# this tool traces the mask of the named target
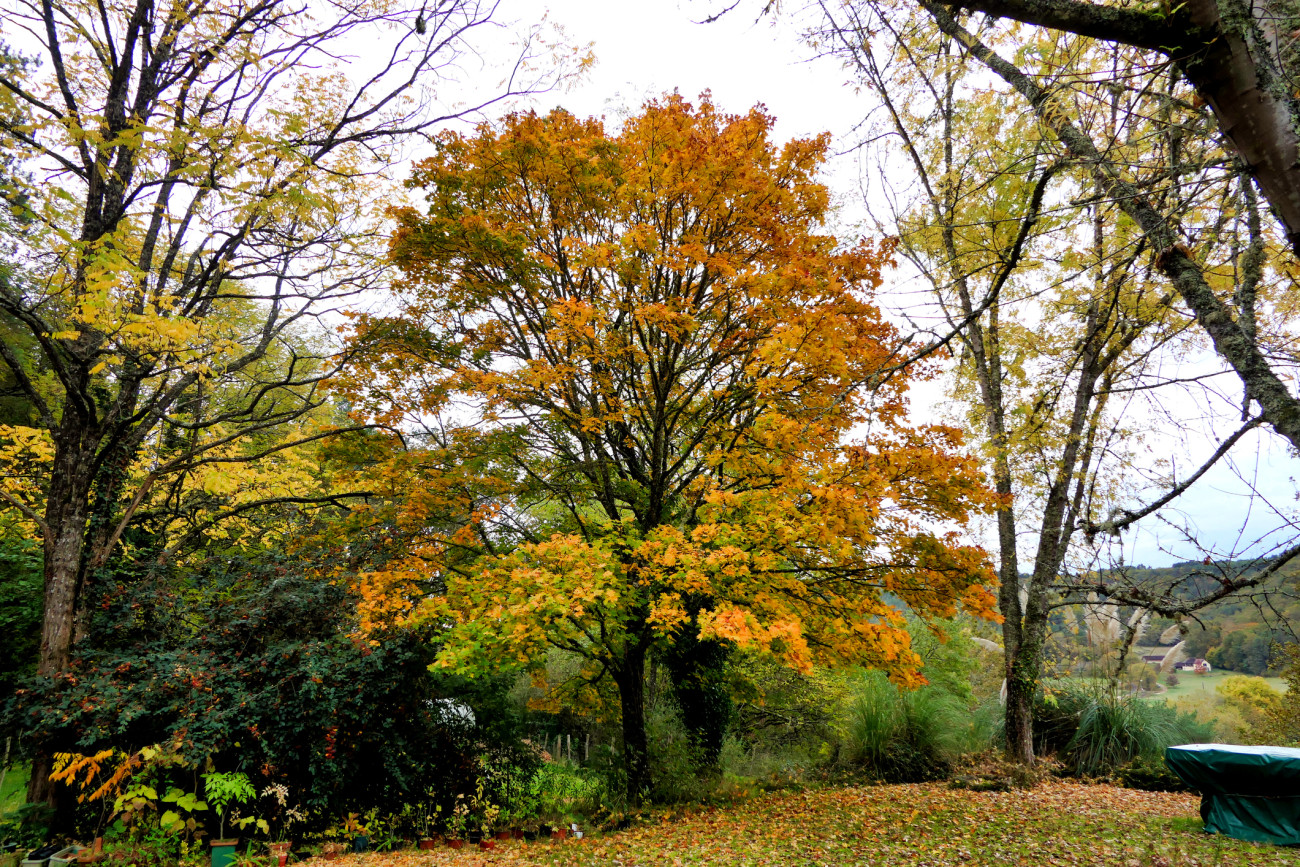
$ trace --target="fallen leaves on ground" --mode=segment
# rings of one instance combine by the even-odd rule
[[[839,788],[769,795],[733,806],[698,809],[679,819],[561,842],[500,842],[494,851],[437,849],[350,855],[331,862],[316,859],[307,863],[319,867],[406,867],[516,865],[572,865],[598,867],[717,865],[906,865],[920,867],[1099,865],[1122,867],[1277,867],[1300,866],[1300,851],[1253,844],[1203,833],[1197,795],[1153,793],[1069,782],[1051,782],[1029,791],[972,792],[935,784]]]

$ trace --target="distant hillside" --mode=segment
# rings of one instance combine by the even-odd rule
[[[1277,645],[1295,642],[1300,628],[1300,560],[1287,565],[1260,587],[1241,597],[1228,597],[1196,613],[1184,627],[1188,657],[1208,659],[1217,669],[1260,675],[1277,674]],[[1253,575],[1269,565],[1269,559],[1246,559],[1226,561],[1185,561],[1165,567],[1129,566],[1122,570],[1127,581],[1185,600],[1208,594],[1220,585],[1220,579]],[[1078,614],[1072,617],[1063,613],[1053,619],[1054,629],[1066,643],[1082,641],[1077,625]],[[1154,616],[1140,644],[1153,646],[1176,621]],[[1120,613],[1125,624],[1135,610],[1126,606]],[[1119,578],[1118,569],[1102,575]],[[1180,639],[1175,637],[1162,643],[1167,647]]]

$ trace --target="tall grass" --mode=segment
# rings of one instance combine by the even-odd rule
[[[1198,722],[1194,715],[1182,713],[1162,702],[1153,702],[1101,685],[1094,687],[1083,687],[1055,695],[1055,708],[1043,719],[1045,736],[1060,740],[1069,735],[1060,754],[1073,774],[1095,776],[1113,773],[1136,759],[1159,759],[1166,747],[1186,742],[1210,740],[1213,736],[1213,725]]]
[[[912,691],[900,690],[879,672],[867,672],[852,686],[842,738],[842,756],[871,776],[890,782],[902,782],[935,779],[946,775],[954,759],[972,748],[987,726],[978,724],[966,703],[943,688],[931,685]]]

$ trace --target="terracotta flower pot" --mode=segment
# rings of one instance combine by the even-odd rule
[[[492,850],[496,848],[496,840],[488,838],[490,839],[481,839],[478,845],[481,850]]]
[[[466,841],[459,839],[450,839],[447,841],[450,848],[455,849],[460,849],[464,847]]]
[[[510,840],[512,837],[512,832],[508,830],[498,831],[495,836],[497,840]]]
[[[421,850],[431,850],[435,848],[438,842],[436,838],[421,838],[418,843],[418,848]]]
[[[568,836],[568,829],[558,828],[552,831],[551,836],[551,840],[562,841]]]

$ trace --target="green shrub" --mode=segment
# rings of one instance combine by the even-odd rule
[[[535,810],[534,815],[522,817],[525,822],[536,820],[549,823],[572,821],[580,817],[597,817],[611,812],[609,797],[611,789],[604,776],[594,771],[558,762],[546,762],[539,766],[529,782],[527,802]],[[614,787],[611,791],[622,792],[622,788]]]
[[[701,747],[688,733],[680,720],[676,707],[668,701],[661,700],[654,703],[647,712],[646,727],[652,773],[651,800],[657,803],[682,803],[702,800],[708,795],[712,783],[716,781],[716,774],[705,771],[717,767],[701,754]]]
[[[1121,694],[1114,690],[1099,690],[1081,705],[1078,728],[1067,749],[1072,766],[1078,773],[1089,776],[1115,771],[1135,758],[1158,756],[1164,748],[1178,741],[1179,732],[1170,715],[1157,712],[1159,706],[1132,696]]]
[[[1115,777],[1122,787],[1147,791],[1166,792],[1195,791],[1177,775],[1168,769],[1163,757],[1140,756],[1121,768]]]
[[[768,791],[798,785],[806,779],[810,771],[826,758],[827,742],[810,738],[805,740],[788,742],[746,741],[731,735],[724,742],[720,757],[721,777],[717,794],[727,800],[761,791]]]
[[[377,646],[350,637],[354,600],[344,586],[301,575],[293,562],[269,553],[251,561],[215,557],[201,563],[195,575],[102,586],[91,624],[92,634],[69,664],[76,677],[32,680],[25,691],[0,704],[28,752],[95,752],[108,746],[129,753],[148,745],[179,742],[185,766],[245,771],[259,793],[271,784],[284,784],[307,816],[298,832],[319,831],[347,812],[397,813],[417,800],[448,815],[457,795],[470,796],[479,782],[478,758],[486,753],[493,767],[510,765],[530,776],[538,757],[520,741],[521,724],[506,691],[514,679],[465,681],[428,668],[436,648],[426,637],[406,630],[383,635]],[[192,790],[178,769],[176,778],[159,782]],[[88,823],[79,821],[64,832],[89,832]],[[218,832],[214,813],[207,832]],[[270,806],[263,797],[257,811],[265,812]]]
[[[0,817],[0,843],[9,843],[25,851],[41,845],[49,839],[54,817],[54,810],[44,803],[38,804],[23,804],[15,810]]]
[[[1283,675],[1288,688],[1280,700],[1268,713],[1267,732],[1275,742],[1293,746],[1300,745],[1300,647],[1289,645],[1281,651],[1284,662]]]

